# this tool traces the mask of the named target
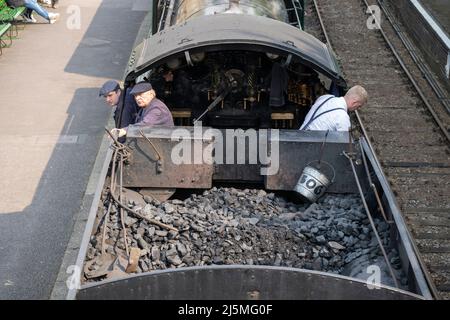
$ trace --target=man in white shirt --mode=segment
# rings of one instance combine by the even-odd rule
[[[367,103],[368,95],[365,89],[361,86],[358,85],[351,88],[344,97],[337,97],[330,95],[325,95],[318,98],[306,116],[300,130],[329,131],[349,131],[351,124],[348,112],[357,110]]]

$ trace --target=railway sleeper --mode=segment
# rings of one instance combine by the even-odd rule
[[[377,130],[381,131],[385,130],[389,130],[389,129],[397,126],[399,122],[403,124],[402,129],[408,132],[413,132],[416,130],[421,130],[426,129],[430,130],[429,122],[423,119],[413,118],[415,119],[408,119],[408,121],[405,119],[399,119],[398,117],[390,118],[383,119],[382,117],[372,116],[368,114],[361,113],[361,120],[365,123],[368,130]],[[402,122],[405,120],[407,122]]]
[[[388,110],[391,110],[397,114],[400,112],[408,112],[413,108],[421,107],[422,109],[422,104],[416,104],[413,102],[398,102],[392,103],[394,102],[387,103],[380,101],[376,101],[374,102],[369,104],[365,109],[370,111],[370,112],[379,110],[381,112]]]
[[[406,86],[410,85],[407,78],[400,75],[401,70],[389,70],[385,64],[385,63],[378,64],[378,65],[373,62],[368,61],[364,58],[357,60],[355,59],[353,63],[364,64],[365,68],[368,62],[374,69],[365,69],[361,67],[350,69],[345,68],[345,74],[351,77],[352,81],[356,81],[360,79],[366,81],[368,78],[374,84],[377,82],[381,83],[388,79],[389,79],[389,84],[397,86]],[[408,92],[406,96],[410,96],[411,95],[410,91],[406,91]],[[378,87],[376,91],[381,91]],[[347,63],[351,63],[353,62],[344,62]],[[390,91],[387,88],[386,91]]]
[[[416,243],[421,253],[445,253],[450,252],[450,240],[444,240],[422,239],[416,239]]]
[[[383,134],[400,134],[405,133],[399,128],[384,128],[368,127],[367,126],[366,131],[370,132],[371,140],[373,142],[375,141],[373,137],[373,135],[381,136]],[[412,130],[408,132],[412,135],[430,135],[434,136],[437,132],[427,127],[416,127],[410,129]]]
[[[422,108],[415,108],[411,107],[411,104],[405,101],[398,100],[394,102],[382,101],[376,101],[379,102],[383,102],[379,105],[384,106],[384,108],[371,108],[371,103],[365,111],[359,112],[363,114],[369,113],[369,115],[374,117],[379,116],[383,117],[398,116],[398,110],[394,107],[405,107],[408,111],[402,118],[414,120],[417,118],[423,118],[423,116],[427,114],[426,110]]]
[[[406,184],[406,183],[401,184],[399,183],[395,183],[394,191],[410,198],[419,198],[423,194],[439,197],[446,197],[450,196],[450,190],[443,189],[442,186],[437,185],[433,183],[418,186],[410,183]],[[448,202],[444,198],[442,203],[444,204]]]
[[[449,200],[448,202],[449,194],[439,193],[439,190],[428,189],[422,191],[423,195],[418,192],[413,193],[406,191],[400,191],[399,192],[397,188],[395,191],[401,199],[401,201],[414,201],[419,204],[438,202],[445,206],[450,204]]]
[[[397,151],[395,147],[390,147],[385,145],[383,146],[375,146],[375,150],[384,162],[411,163],[411,162],[424,163],[436,163],[441,164],[447,162],[447,157],[444,156],[447,151],[440,146],[432,147],[434,146],[420,146],[421,150],[420,153],[411,146],[397,146]]]
[[[386,103],[387,107],[385,109],[381,109],[386,112],[377,112],[379,109],[370,110],[370,106],[365,112],[364,110],[360,112],[363,121],[369,125],[367,126],[372,128],[373,124],[377,124],[381,126],[386,128],[393,127],[397,127],[400,122],[402,124],[402,128],[406,131],[410,128],[413,128],[417,126],[429,126],[429,123],[433,121],[430,117],[426,116],[424,112],[417,111],[413,109],[406,114],[399,116],[397,110],[393,109],[390,109]]]
[[[440,179],[444,182],[448,181],[447,175],[450,175],[450,171],[447,163],[423,163],[405,162],[401,163],[397,166],[394,164],[387,164],[390,168],[386,169],[389,176],[408,179],[407,181],[411,180],[409,177],[416,179],[420,182],[428,183],[429,179],[433,179],[433,181],[439,181],[435,183],[440,183]]]
[[[395,190],[400,193],[407,197],[412,198],[420,199],[421,195],[433,196],[440,197],[450,196],[450,191],[445,187],[445,183],[442,185],[434,184],[436,183],[430,181],[429,185],[425,183],[425,184],[418,186],[415,184],[406,183],[408,184],[400,184],[397,179],[395,183]],[[441,203],[446,203],[450,201],[445,201],[445,200]]]
[[[405,139],[405,134],[400,132],[384,132],[379,131],[375,132],[369,130],[376,141],[380,141],[382,139],[393,141],[401,141],[402,146],[409,146],[414,147],[419,145],[432,146],[441,146],[444,141],[443,138],[436,134],[432,135],[428,134],[424,134],[419,136],[415,139],[413,141]]]
[[[429,226],[446,227],[450,227],[450,211],[448,217],[442,216],[435,216],[431,214],[427,215],[419,214],[410,215],[406,215],[407,220],[412,224],[418,226]]]
[[[427,253],[422,255],[423,258],[432,271],[444,271],[443,274],[450,274],[450,252],[445,252],[447,253]]]
[[[424,226],[410,225],[413,232],[418,239],[422,239],[443,240],[450,240],[450,227],[434,226]]]
[[[408,211],[410,207],[411,208],[421,208],[419,209],[430,207],[434,205],[436,205],[436,200],[435,202],[433,198],[431,201],[419,201],[415,199],[398,199],[403,211]],[[442,204],[442,209],[450,210],[450,209],[447,204]]]

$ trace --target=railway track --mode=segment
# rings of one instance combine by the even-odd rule
[[[444,156],[448,149],[445,144],[445,133],[441,137],[437,137],[441,128],[433,122],[440,121],[439,117],[435,118],[427,113],[431,109],[426,109],[420,99],[413,93],[414,89],[386,45],[383,38],[377,31],[367,30],[366,25],[367,16],[364,15],[365,8],[360,1],[346,1],[351,7],[342,20],[342,1],[340,7],[328,1],[318,1],[308,0],[308,7],[309,14],[313,19],[307,19],[307,31],[322,40],[331,43],[341,59],[341,64],[345,66],[346,77],[350,83],[360,83],[367,87],[371,97],[370,106],[364,109],[358,119],[364,119],[364,124],[360,124],[366,136],[372,138],[372,147],[381,157],[385,173],[389,174],[397,194],[402,200],[401,204],[404,212],[407,205],[411,207],[407,212],[409,220],[424,228],[417,230],[412,230],[422,253],[435,260],[439,270],[445,270],[448,263],[442,261],[443,253],[448,253],[449,245],[443,245],[441,237],[445,238],[444,231],[439,229],[438,236],[429,235],[427,226],[436,231],[435,227],[447,227],[445,216],[448,212],[445,206],[440,213],[432,211],[430,215],[424,216],[426,201],[439,201],[438,196],[432,193],[435,189],[430,189],[429,193],[424,193],[424,186],[431,183],[421,178],[436,182],[437,189],[440,182],[443,187],[447,181],[442,176],[442,172],[447,172],[450,167]],[[81,222],[85,231],[80,248],[76,263],[77,267],[92,279],[105,276],[103,267],[108,264],[99,263],[94,258],[98,252],[112,254],[118,249],[123,250],[125,257],[130,257],[130,266],[131,260],[139,262],[133,267],[139,272],[155,271],[148,279],[159,277],[157,273],[164,274],[166,268],[173,269],[177,266],[181,267],[208,264],[211,260],[218,263],[231,255],[221,257],[215,247],[222,248],[211,244],[211,238],[199,241],[199,233],[204,231],[211,232],[204,223],[209,220],[207,216],[212,210],[208,208],[204,215],[202,205],[197,198],[187,199],[186,203],[179,199],[174,199],[175,202],[160,203],[147,200],[138,204],[133,200],[122,203],[122,191],[126,193],[122,187],[112,187],[116,184],[106,182],[110,190],[121,190],[116,193],[101,188],[102,180],[106,177],[112,153],[110,149],[104,163],[100,179],[89,214],[89,220]],[[388,230],[377,225],[372,227],[380,233],[385,232],[383,243],[380,247],[387,246],[388,233],[395,242],[390,249],[399,244],[395,253],[389,254],[387,258],[389,264],[401,267],[398,262],[407,263],[408,269],[407,279],[401,274],[400,285],[406,285],[413,292],[419,292],[429,300],[430,296],[428,289],[424,280],[413,251],[409,242],[411,236],[407,233],[398,213],[400,211],[396,208],[391,210],[399,230]],[[353,237],[345,237],[345,233],[337,234],[337,238],[326,233],[332,229],[327,218],[328,226],[320,228],[319,222],[313,220],[314,228],[303,226],[304,233],[311,229],[311,235],[306,235],[313,238],[312,229],[316,229],[314,233],[320,230],[325,234],[315,235],[313,240],[319,244],[326,237],[344,242],[350,247],[354,241]],[[194,227],[182,231],[189,231],[187,240],[184,244],[177,238],[179,229],[174,233],[170,233],[170,224],[177,220],[177,225],[187,210],[200,213],[200,219],[182,221],[181,226],[194,223]],[[367,249],[359,250],[362,244],[358,244],[358,252],[350,252],[350,257],[342,260],[348,265],[347,275],[354,264],[361,269],[364,265],[360,259],[354,260]],[[320,257],[304,265],[305,269],[317,268],[331,264]],[[405,122],[410,121],[406,130],[416,129],[415,136],[406,136],[403,129],[394,127],[400,122]],[[388,185],[384,179],[382,183],[385,196],[382,203],[390,206],[392,197],[391,191],[387,196]],[[323,20],[314,15],[315,6],[326,6]],[[203,195],[210,197],[204,202],[207,204],[222,199],[222,196],[216,196],[208,191]],[[279,259],[275,261],[278,256],[270,256],[265,263],[269,265],[280,265],[283,261]],[[135,258],[131,259],[131,248],[135,248],[142,247],[137,260]],[[192,247],[194,260],[185,259],[187,246]],[[86,291],[94,292],[97,280],[86,284]],[[445,293],[445,286],[448,281],[444,278],[438,278],[443,279],[438,289]],[[236,253],[248,249],[250,243],[232,250]],[[139,214],[146,206],[149,212],[146,220]],[[420,146],[424,152],[413,156],[415,146]],[[121,282],[126,290],[135,288],[134,285],[127,286],[128,279]],[[76,296],[75,289],[71,289],[67,297],[72,300]],[[253,259],[263,259],[259,253],[253,257],[247,256],[253,264]],[[231,190],[215,189],[216,193],[225,194]],[[169,269],[168,276],[173,277],[183,272],[177,273]],[[145,239],[141,233],[148,229],[152,230]],[[327,33],[330,22],[334,23],[333,32]],[[116,178],[122,186],[122,174],[118,174]],[[367,236],[356,233],[358,239],[364,240]],[[394,118],[399,113],[405,115],[404,119]],[[356,225],[356,231],[369,232],[369,227],[364,231]],[[122,173],[122,165],[112,166]],[[380,165],[376,165],[376,175],[380,178],[379,169]],[[58,277],[65,287],[67,279]],[[253,235],[247,238],[251,240],[262,237]],[[293,265],[292,260],[286,260],[286,266]],[[408,193],[403,197],[403,190],[399,187],[404,187]],[[392,93],[405,93],[400,98]],[[155,223],[157,216],[164,224]],[[376,163],[371,157],[370,161],[372,168]],[[245,198],[246,194],[239,191],[240,197]],[[288,206],[290,210],[298,211],[298,208]],[[241,256],[237,256],[235,260],[244,261]],[[208,256],[202,251],[197,251],[209,249]],[[261,212],[269,212],[268,208],[263,208]],[[62,267],[62,275],[66,276],[65,269]],[[344,25],[351,21],[349,29]],[[346,227],[347,233],[355,233]],[[106,287],[100,290],[111,292]],[[92,232],[97,229],[98,237]],[[420,240],[418,234],[425,234]],[[371,149],[365,154],[372,155]],[[411,113],[409,108],[417,108]],[[297,248],[287,251],[292,252],[297,251]],[[120,157],[122,159],[117,163],[123,163],[124,158]],[[122,267],[127,265],[127,261],[123,262]],[[235,220],[233,226],[241,221]],[[356,293],[352,290],[346,290],[346,293],[351,292]],[[190,206],[193,204],[198,205],[198,208]],[[354,43],[356,43],[358,49],[356,52]],[[302,267],[300,261],[296,267]],[[312,257],[317,258],[312,250]],[[216,206],[220,208],[225,202]],[[103,205],[99,204],[102,199],[104,201]],[[391,139],[396,139],[393,145]],[[134,256],[138,252],[134,249]],[[432,274],[436,282],[436,275]],[[253,251],[257,248],[252,245]],[[233,259],[230,264],[236,263]],[[195,241],[190,240],[191,235]],[[440,181],[435,181],[436,176]],[[110,176],[115,177],[114,172]],[[438,195],[442,198],[446,195]],[[223,234],[228,238],[229,234]],[[238,239],[244,238],[238,235]],[[281,243],[277,239],[276,244]],[[359,29],[354,27],[360,25]],[[252,207],[249,212],[254,211]],[[348,216],[346,212],[342,215]],[[356,274],[351,271],[352,276]],[[176,219],[171,218],[176,215]],[[383,223],[387,228],[387,223]],[[192,276],[187,277],[192,280]],[[414,288],[415,283],[418,288]],[[320,19],[321,24],[317,23]]]
[[[420,253],[422,262],[426,267],[437,298],[450,299],[450,153],[447,117],[437,105],[429,101],[414,78],[414,66],[409,62],[404,63],[399,52],[390,40],[393,32],[384,22],[381,30],[367,28],[367,21],[369,17],[366,13],[368,5],[377,4],[377,1],[355,0],[338,1],[326,0],[310,0],[307,9],[311,19],[306,25],[306,30],[332,46],[338,57],[349,85],[361,84],[369,91],[369,104],[359,112],[358,116],[387,176]]]

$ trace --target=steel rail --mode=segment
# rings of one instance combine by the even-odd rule
[[[422,91],[415,80],[393,45],[382,28],[380,23],[379,30],[383,37],[399,63],[405,72],[421,98],[432,115],[435,121],[439,127],[446,138],[448,143],[450,143],[450,135],[438,117],[436,113],[431,105],[424,95]],[[416,253],[419,264],[422,270],[434,297],[439,298],[440,296],[429,273],[427,268],[414,241],[412,241],[413,249]],[[367,0],[362,0],[368,9],[369,7]],[[372,12],[371,15],[375,18]]]
[[[385,41],[388,45],[394,55],[411,82],[424,103],[431,114],[434,120],[439,127],[446,138],[448,143],[450,144],[450,134],[441,121],[433,107],[428,100],[408,69],[406,65],[395,48],[392,43],[388,38],[380,23],[378,31],[382,34]],[[362,0],[368,9],[370,6],[367,0]],[[374,13],[370,10],[370,15],[375,19]]]
[[[450,108],[449,97],[448,99],[442,88],[433,76],[429,69],[422,60],[416,53],[411,42],[400,28],[398,24],[394,20],[392,15],[381,1],[377,0],[378,5],[382,10],[384,14],[387,18],[389,22],[392,27],[407,50],[411,57],[417,65],[420,70],[423,74],[430,86],[448,113],[450,113]]]
[[[343,156],[347,157],[350,162],[360,194],[362,200],[367,214],[373,230],[379,244],[388,267],[392,278],[397,288],[398,287],[398,283],[393,271],[392,267],[385,251],[382,243],[372,219],[371,215],[364,197],[354,166],[353,161],[345,151]],[[322,32],[329,46],[332,47],[331,42],[325,27],[319,8],[317,1],[313,0],[316,11],[322,30]],[[363,134],[367,137],[367,133],[357,111],[355,111],[360,126],[363,131]],[[375,156],[373,148],[370,143],[369,146],[374,156]]]
[[[317,15],[319,20],[319,22],[321,26],[322,32],[326,40],[326,42],[331,48],[331,42],[326,31],[325,25],[324,25],[322,17],[320,11],[319,7],[316,0],[313,0],[314,6],[316,10]]]
[[[417,247],[413,240],[413,237],[408,229],[399,205],[395,196],[390,188],[389,183],[377,158],[375,153],[371,152],[367,138],[361,137],[362,143],[366,155],[370,161],[384,191],[384,195],[391,211],[392,216],[395,220],[399,235],[403,245],[405,247],[406,253],[409,258],[410,266],[413,271],[419,278],[416,278],[417,288],[421,291],[423,296],[427,299],[430,299],[440,297],[425,267]]]
[[[411,241],[411,246],[418,263],[427,283],[433,297],[439,298],[439,294],[429,273],[422,258],[421,259],[420,253],[414,241]],[[389,45],[391,50],[394,54],[405,72],[414,85],[422,99],[431,113],[435,115],[434,111],[422,93],[401,59],[388,39],[380,25],[380,30],[385,40]],[[385,179],[385,174],[378,158],[377,157],[362,120],[357,110],[355,112],[356,118],[371,154],[378,169]],[[332,47],[330,39],[326,30],[317,0],[313,0],[314,5],[322,31],[328,45]],[[450,142],[450,138],[439,119],[438,119],[438,124],[443,133]],[[368,8],[369,6],[366,0],[362,0]]]

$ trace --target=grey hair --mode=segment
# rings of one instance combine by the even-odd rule
[[[356,98],[364,104],[366,104],[368,100],[368,94],[366,90],[361,86],[360,85],[356,85],[351,88],[350,88],[346,94],[346,97],[352,97]]]

